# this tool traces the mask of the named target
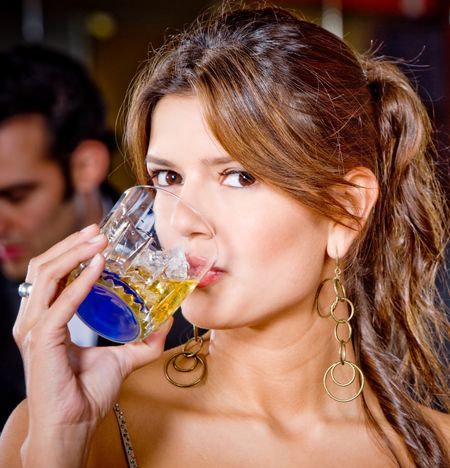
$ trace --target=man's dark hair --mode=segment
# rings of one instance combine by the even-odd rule
[[[28,114],[40,114],[45,120],[48,127],[50,140],[49,157],[59,163],[67,181],[68,195],[71,191],[70,174],[70,155],[83,140],[94,139],[102,141],[111,149],[112,145],[112,137],[105,124],[105,107],[99,91],[82,65],[68,56],[56,51],[36,45],[21,45],[0,53],[0,125],[12,117]]]

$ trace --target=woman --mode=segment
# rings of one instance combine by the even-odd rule
[[[431,408],[447,409],[448,389],[436,349],[449,327],[437,306],[434,278],[444,247],[444,212],[441,193],[433,174],[433,153],[428,116],[409,83],[394,65],[357,54],[333,35],[278,8],[232,11],[197,27],[169,43],[137,81],[130,108],[127,137],[139,174],[154,184],[173,191],[205,214],[216,231],[220,254],[207,287],[195,290],[183,306],[183,313],[192,324],[211,330],[202,342],[199,338],[177,353],[160,356],[167,327],[140,343],[105,349],[80,349],[67,344],[66,324],[99,275],[103,265],[102,250],[107,242],[95,226],[73,235],[30,263],[27,281],[33,284],[32,294],[23,300],[14,332],[25,361],[29,399],[16,410],[3,432],[0,459],[7,466],[148,466],[353,466],[448,466],[449,417]],[[92,263],[75,282],[57,297],[58,281],[79,263],[93,257]],[[199,235],[194,226],[185,226],[191,236]]]

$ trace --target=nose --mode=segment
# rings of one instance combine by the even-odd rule
[[[177,196],[161,192],[157,193],[154,204],[155,224],[155,230],[159,244],[163,250],[180,249],[190,258],[190,274],[197,276],[198,270],[204,273],[204,269],[211,266],[217,260],[218,248],[214,229],[202,212],[197,211],[197,202],[209,203],[207,196],[198,192],[191,193],[189,198],[184,190],[178,192]],[[199,262],[195,266],[193,262]]]
[[[212,194],[208,193],[208,188],[195,178],[193,177],[189,179],[187,178],[178,195],[181,201],[176,204],[176,209],[173,216],[174,222],[179,227],[180,232],[184,232],[187,236],[198,234],[207,234],[210,236],[214,233],[213,214],[212,210],[213,204],[211,197]]]
[[[170,243],[175,243],[177,238],[183,238],[189,240],[196,238],[211,239],[214,235],[214,231],[210,223],[203,214],[198,211],[194,197],[188,197],[186,191],[180,192],[176,195],[163,191],[159,191],[156,196],[153,208],[155,216],[155,225],[157,233],[161,243],[167,247]]]
[[[212,236],[212,230],[209,226],[209,223],[205,220],[201,214],[181,200],[182,201],[177,201],[171,214],[170,220],[170,224],[175,231],[180,235],[187,238],[199,235],[205,235]]]

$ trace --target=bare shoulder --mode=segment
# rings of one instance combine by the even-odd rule
[[[28,432],[28,407],[25,399],[13,412],[9,418],[1,434],[0,441],[0,466],[16,467],[21,467],[20,451]]]
[[[145,458],[147,452],[153,451],[162,440],[164,431],[178,420],[180,415],[195,408],[195,396],[203,389],[180,389],[168,382],[165,376],[165,367],[168,360],[180,350],[176,348],[164,353],[161,358],[133,372],[124,382],[117,400],[133,447],[140,456]],[[126,466],[124,453],[117,416],[113,408],[97,429],[91,448],[89,466]]]
[[[119,398],[120,405],[123,406],[127,413],[135,409],[141,414],[143,406],[155,410],[162,407],[166,413],[176,403],[177,408],[181,406],[180,399],[180,388],[170,383],[166,376],[166,371],[173,369],[171,358],[181,351],[181,346],[164,352],[161,358],[137,370],[130,375],[123,384]],[[181,379],[185,378],[189,381],[198,377],[198,372],[179,373],[176,377]],[[183,389],[183,397],[189,400],[193,389]],[[183,361],[181,356],[177,363],[183,366]],[[188,408],[191,403],[185,403]],[[200,366],[196,371],[201,371]],[[191,362],[187,362],[189,367]]]
[[[87,467],[109,466],[113,466],[118,468],[127,466],[122,444],[118,423],[113,408],[99,424],[91,442],[89,453]]]
[[[143,411],[152,415],[150,408],[158,405],[157,390],[159,386],[157,369],[162,364],[161,359],[132,373],[124,382],[117,400],[119,407],[120,415],[118,415],[113,406],[110,411],[98,426],[91,442],[88,463],[88,467],[106,466],[127,467],[127,463],[122,440],[120,425],[125,426],[130,436],[133,445],[139,442],[139,431],[134,430],[135,426],[139,427],[141,423],[141,415]],[[145,429],[148,434],[151,430],[152,425],[148,420]]]

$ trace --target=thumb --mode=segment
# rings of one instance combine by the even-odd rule
[[[112,350],[117,353],[117,358],[119,361],[123,379],[136,369],[152,362],[159,358],[162,354],[164,350],[164,343],[167,335],[173,323],[173,319],[171,316],[159,330],[151,333],[147,338],[142,341],[126,344],[122,346],[112,347]]]

